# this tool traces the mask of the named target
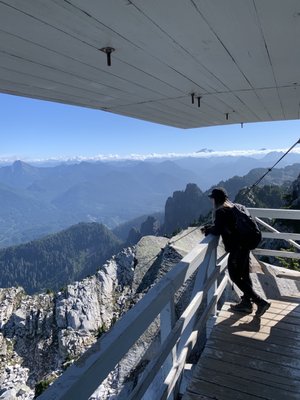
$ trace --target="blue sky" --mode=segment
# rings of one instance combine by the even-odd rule
[[[1,142],[0,159],[42,159],[53,158],[94,157],[100,154],[104,155],[115,154],[125,156],[133,153],[138,154],[161,153],[188,153],[195,152],[203,148],[207,148],[219,151],[256,149],[266,148],[271,149],[288,148],[300,138],[300,121],[288,121],[265,123],[245,124],[243,129],[238,125],[183,130],[151,123],[90,109],[8,95],[0,94],[0,107],[1,111],[0,126],[0,136]]]

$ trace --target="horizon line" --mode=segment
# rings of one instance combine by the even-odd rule
[[[286,152],[289,148],[271,149],[264,149],[234,150],[224,150],[216,151],[208,149],[204,149],[199,151],[193,152],[178,153],[174,152],[162,153],[150,153],[142,154],[134,153],[125,155],[113,154],[100,154],[93,156],[63,156],[39,158],[13,155],[6,155],[0,156],[0,163],[12,163],[16,161],[22,161],[26,163],[69,162],[76,162],[89,161],[93,162],[98,161],[141,161],[152,160],[167,159],[190,158],[207,158],[227,156],[228,157],[263,156],[273,152],[282,153]],[[300,154],[300,147],[294,149],[289,153]]]

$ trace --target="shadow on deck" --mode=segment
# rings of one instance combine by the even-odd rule
[[[278,300],[273,300],[270,309],[260,318],[254,317],[255,314],[245,315],[229,311],[230,303],[225,303],[219,314],[217,321],[203,353],[194,371],[193,376],[183,400],[246,400],[250,399],[289,400],[300,398],[300,302],[298,298],[289,297]]]

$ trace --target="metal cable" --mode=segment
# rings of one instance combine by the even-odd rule
[[[298,141],[289,148],[277,161],[272,167],[267,169],[267,172],[265,172],[250,188],[249,187],[246,193],[249,193],[254,187],[258,185],[267,174],[284,158],[296,145],[300,143],[300,139],[298,139]]]

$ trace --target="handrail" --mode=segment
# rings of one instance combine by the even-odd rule
[[[300,253],[293,252],[287,251],[278,250],[260,249],[255,249],[252,253],[258,256],[260,255],[278,257],[283,258],[300,259]]]
[[[191,319],[198,311],[202,303],[205,296],[211,287],[216,281],[227,265],[223,263],[218,264],[212,275],[208,278],[203,289],[197,292],[184,312],[175,325],[168,338],[161,345],[158,351],[160,355],[160,362],[165,359],[167,349],[171,350],[178,342],[181,336],[188,326],[191,321]],[[203,329],[210,315],[212,308],[220,297],[227,284],[227,276],[225,276],[222,281],[217,290],[213,295],[212,299],[203,311],[201,317],[192,329],[184,346],[177,358],[177,362],[173,365],[165,381],[165,391],[169,395],[173,389],[184,367],[186,358],[193,348],[197,340],[198,335]],[[144,394],[150,382],[149,377],[154,366],[158,367],[159,363],[154,360],[146,369],[144,373],[144,380],[141,380],[129,397],[128,400],[140,400]],[[186,353],[187,344],[190,344],[188,353]],[[181,326],[180,335],[178,335],[178,331]],[[164,398],[164,392],[160,397]],[[201,322],[201,326],[200,328],[199,322]]]
[[[197,322],[186,343],[179,357],[177,363],[173,367],[165,381],[167,383],[166,388],[163,394],[162,398],[168,398],[182,372],[187,358],[189,354],[194,347],[197,341],[199,334],[206,326],[207,321],[210,315],[217,302],[220,298],[222,294],[225,289],[229,279],[227,275],[225,275],[222,280],[217,289],[202,314],[200,318]]]
[[[282,209],[257,208],[248,208],[250,214],[254,216],[255,217],[259,217],[275,219],[299,220],[299,214],[300,210]]]
[[[282,239],[286,241],[298,249],[300,249],[300,245],[293,240],[291,239],[291,235],[288,233],[285,235],[280,232],[268,224],[263,221],[259,218],[256,218],[256,219],[259,223],[260,224],[271,231],[274,235],[275,232],[278,236],[274,238]],[[263,237],[267,238],[268,234],[263,233]]]
[[[262,237],[269,239],[279,239],[284,240],[298,250],[300,250],[300,244],[294,241],[296,240],[300,240],[300,234],[287,232],[283,233],[279,231],[261,219],[262,218],[277,219],[300,220],[300,210],[274,209],[252,208],[248,208],[249,211],[259,224],[272,232],[262,232]],[[258,256],[264,255],[265,256],[281,257],[286,258],[300,259],[300,253],[296,252],[277,250],[266,249],[258,248],[253,251],[254,254]]]
[[[296,240],[300,241],[300,234],[294,233],[287,233],[279,232],[275,230],[276,231],[270,232],[263,232],[262,234],[263,238],[275,239],[292,240]]]
[[[195,280],[197,298],[193,295],[197,306],[189,305],[175,326],[171,326],[169,334],[162,344],[169,349],[176,344],[184,332],[192,332],[194,327],[190,325],[202,301],[200,301],[219,276],[220,272],[215,270],[216,265],[214,263],[213,279],[207,280],[207,273],[210,263],[211,255],[215,252],[219,238],[209,235],[189,253],[170,271],[132,308],[119,320],[115,323],[111,330],[97,341],[83,356],[65,371],[38,399],[45,400],[65,400],[69,399],[84,400],[91,396],[105,378],[156,318],[170,302],[174,304],[174,296],[177,290],[198,270]],[[160,357],[160,361],[154,364],[155,372],[159,372],[161,364],[170,353],[164,352],[164,357]],[[172,360],[171,370],[172,368],[176,360]],[[186,323],[182,322],[186,318]]]

